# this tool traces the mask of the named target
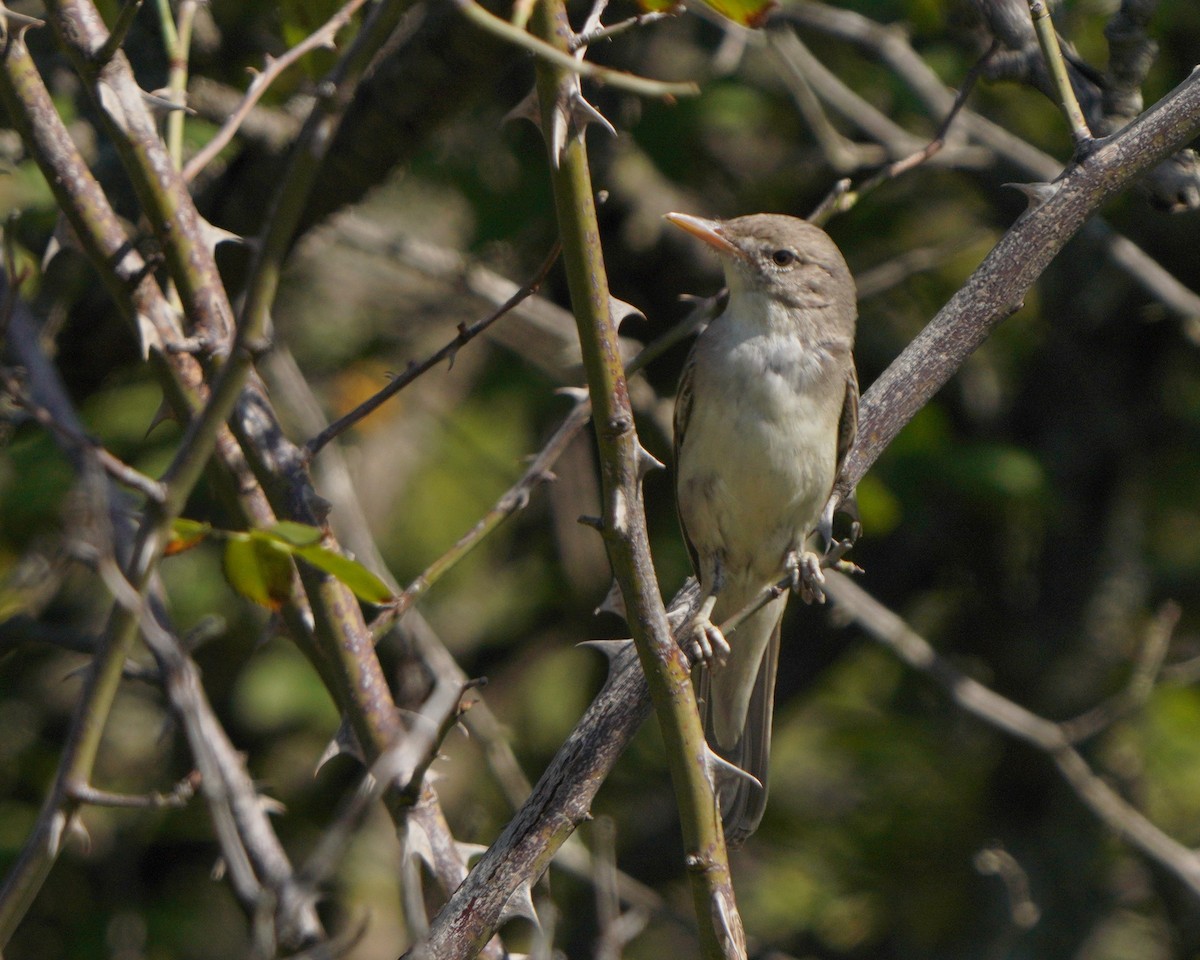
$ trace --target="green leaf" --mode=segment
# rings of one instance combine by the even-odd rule
[[[295,554],[319,569],[333,576],[351,589],[360,600],[379,605],[390,602],[393,598],[391,591],[381,579],[358,562],[350,559],[329,548],[321,546],[313,546],[296,549]]]
[[[705,4],[721,15],[741,25],[754,28],[762,25],[770,11],[778,5],[776,0],[704,0]],[[640,6],[645,10],[653,12],[663,12],[677,9],[682,5],[676,0],[639,0]]]
[[[184,518],[178,518],[172,524],[171,535],[165,550],[165,555],[170,556],[183,552],[197,545],[209,536],[212,531],[211,524]]]
[[[261,605],[276,610],[291,596],[293,569],[288,549],[259,531],[254,531],[249,534],[233,534],[227,542],[224,554],[224,572],[229,583],[239,594]]]
[[[293,547],[307,547],[319,543],[324,533],[318,527],[291,521],[280,521],[262,532]]]

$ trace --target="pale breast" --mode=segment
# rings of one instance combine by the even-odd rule
[[[680,514],[691,541],[701,556],[722,553],[728,574],[754,573],[753,580],[773,578],[788,550],[795,549],[815,524],[834,481],[837,429],[843,386],[830,374],[831,358],[789,339],[765,335],[738,338],[713,329],[711,342],[698,344],[692,381],[694,398],[677,465]]]

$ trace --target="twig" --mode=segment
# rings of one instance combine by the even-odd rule
[[[185,807],[194,794],[199,781],[199,774],[194,772],[177,783],[169,794],[155,793],[135,795],[113,793],[85,785],[80,785],[70,788],[71,797],[80,803],[96,806],[130,809],[150,809],[179,808]]]
[[[178,4],[177,20],[172,19],[173,15],[170,0],[158,0],[160,19],[169,63],[167,99],[178,108],[186,107],[186,92],[190,58],[192,32],[199,0],[181,0]],[[180,168],[182,159],[185,113],[180,109],[175,109],[167,116],[166,125],[167,129],[166,140],[168,152],[176,169]]]
[[[859,144],[842,135],[836,128],[823,108],[813,85],[810,75],[814,58],[791,29],[771,29],[766,33],[768,45],[782,68],[781,72],[789,86],[793,100],[834,173],[844,173],[878,163],[887,156],[886,147],[873,144]],[[859,115],[868,121],[877,115],[881,121],[876,127],[885,126],[889,132],[900,130],[863,101]]]
[[[1074,92],[1050,13],[1045,0],[1028,0],[1030,12],[1040,46],[1074,144],[1077,155],[1085,151],[1093,139],[1092,135]]]
[[[333,45],[337,34],[350,20],[367,0],[349,0],[332,17],[307,37],[278,57],[266,56],[262,71],[256,71],[242,99],[211,139],[184,165],[183,176],[186,182],[192,182],[233,138],[255,105],[279,76],[294,63],[312,50]]]
[[[877,187],[927,162],[943,149],[952,123],[964,106],[987,62],[996,49],[994,42],[992,47],[974,64],[965,77],[951,107],[942,120],[937,131],[928,144],[910,154],[889,164],[854,188],[840,192],[836,203],[829,203],[828,208],[844,212]]]
[[[980,230],[945,243],[932,246],[907,249],[890,259],[857,274],[855,280],[860,305],[865,300],[882,295],[912,276],[935,268],[951,259],[980,246],[992,238],[987,230]]]
[[[380,613],[371,626],[377,636],[398,619],[435,583],[468,554],[486,536],[503,521],[526,507],[535,488],[553,477],[552,468],[577,434],[586,426],[591,416],[591,401],[586,395],[580,397],[575,406],[533,459],[524,473],[471,528],[447,551],[433,562],[400,593],[394,603]],[[719,297],[699,301],[689,315],[642,349],[625,367],[626,376],[631,376],[712,319],[719,311]]]
[[[526,299],[538,291],[559,255],[561,247],[556,243],[531,279],[514,293],[506,302],[483,318],[470,325],[460,324],[457,336],[423,361],[410,364],[407,369],[374,395],[332,423],[306,444],[306,456],[310,461],[332,440],[359,422],[423,374],[445,359],[452,364],[457,351]]]
[[[827,577],[826,590],[842,610],[911,667],[929,676],[950,695],[958,706],[997,729],[1046,753],[1079,798],[1100,820],[1137,849],[1181,880],[1194,893],[1200,896],[1200,856],[1164,833],[1096,774],[1069,741],[1061,726],[1034,714],[957,670],[902,620],[847,577],[832,571]]]
[[[933,116],[943,116],[952,106],[953,96],[899,28],[882,25],[856,12],[836,6],[804,0],[795,0],[782,9],[781,14],[791,21],[858,47],[885,64],[908,85]],[[1084,230],[1097,237],[1111,261],[1123,270],[1150,295],[1187,322],[1200,316],[1200,295],[1187,288],[1142,250],[1096,216]],[[973,140],[1025,172],[1030,178],[1047,182],[1054,180],[1061,171],[1061,163],[1005,129],[968,109],[963,109],[959,125]],[[1200,342],[1200,330],[1190,330],[1189,335]]]
[[[1182,615],[1182,609],[1172,601],[1164,604],[1146,628],[1134,667],[1125,686],[1116,696],[1081,715],[1060,724],[1064,735],[1071,743],[1080,743],[1108,727],[1118,719],[1145,704],[1160,674],[1175,629]]]
[[[633,93],[651,97],[666,98],[698,95],[699,88],[694,82],[672,82],[651,80],[602,66],[590,61],[578,59],[570,53],[556,48],[517,26],[492,14],[471,0],[453,0],[456,7],[469,19],[479,27],[506,41],[522,48],[557,67]]]
[[[632,28],[646,25],[674,17],[677,14],[673,11],[653,11],[633,16],[608,26],[598,25],[593,29],[583,31],[575,36],[569,45],[572,52],[591,46],[599,42],[609,40]]]
[[[164,497],[164,488],[162,484],[125,463],[92,438],[83,433],[77,426],[61,421],[52,410],[27,396],[16,379],[7,371],[0,369],[0,381],[14,402],[37,422],[54,433],[61,439],[86,455],[94,457],[98,465],[111,477],[129,488],[137,491],[153,502],[161,502]]]
[[[1147,34],[1146,28],[1157,4],[1157,0],[1123,0],[1105,27],[1104,33],[1109,47],[1109,61],[1102,90],[1102,122],[1098,132],[1104,135],[1110,134],[1136,118],[1143,108],[1142,85],[1157,55],[1157,45]]]
[[[1028,875],[1013,855],[996,843],[977,852],[973,860],[974,867],[980,874],[997,876],[1003,883],[1008,904],[1009,930],[1000,939],[1000,944],[992,948],[989,955],[997,957],[1007,956],[1011,952],[1008,948],[1015,939],[1036,925],[1042,913],[1032,899]]]
[[[1073,235],[1105,200],[1135,180],[1142,172],[1200,133],[1200,71],[1194,71],[1192,76],[1119,135],[1101,143],[1080,165],[1071,168],[1054,184],[1045,201],[1018,220],[955,295],[869,389],[860,403],[860,422],[871,422],[871,430],[861,430],[831,499],[831,507],[841,503],[884,448],[991,331],[1018,308],[1025,293]]]
[[[96,58],[98,62],[104,63],[111,59],[122,45],[134,20],[142,5],[145,0],[124,0],[120,11],[108,38],[97,53]]]
[[[406,612],[425,592],[469,553],[488,534],[504,520],[523,509],[528,504],[532,490],[552,477],[551,467],[591,418],[591,403],[582,397],[540,451],[522,476],[454,545],[431,564],[407,586],[392,605],[381,612],[371,626],[377,636]]]

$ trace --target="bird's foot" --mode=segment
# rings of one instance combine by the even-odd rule
[[[825,553],[829,563],[839,560],[851,549],[859,537],[862,530],[855,493],[853,491],[840,502],[833,496],[828,500],[815,529],[825,543]],[[842,513],[848,516],[851,522],[848,536],[840,539],[834,537],[834,518],[836,513]]]
[[[822,569],[822,562],[820,557],[812,551],[790,551],[785,562],[786,568],[791,581],[791,587],[807,603],[824,603],[826,598],[824,586],[825,578]]]
[[[721,630],[706,616],[699,615],[685,627],[683,647],[693,665],[701,663],[711,667],[724,665],[731,651],[730,645]]]

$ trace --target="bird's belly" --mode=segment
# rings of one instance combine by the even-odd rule
[[[679,454],[678,494],[681,519],[700,557],[721,555],[727,576],[749,583],[766,583],[779,573],[786,553],[799,547],[816,522],[834,481],[838,410],[827,399],[797,391],[781,378],[768,374],[742,392],[722,393],[739,398],[722,406],[695,402]]]

